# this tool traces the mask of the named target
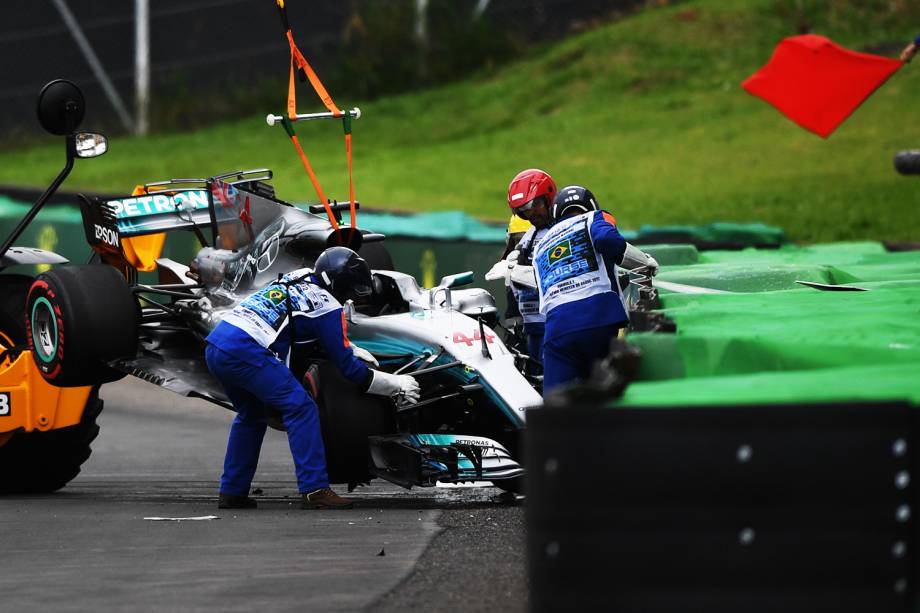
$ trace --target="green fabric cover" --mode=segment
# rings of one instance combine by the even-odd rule
[[[491,224],[480,221],[461,212],[444,212],[412,214],[412,215],[358,211],[358,227],[391,236],[444,240],[466,240],[478,242],[487,242],[504,243],[506,235],[506,226],[502,224]]]
[[[666,266],[685,265],[697,263],[700,257],[699,252],[695,246],[691,244],[665,244],[661,245],[642,245],[641,249],[655,258],[660,266]]]
[[[705,252],[697,265],[664,267],[658,278],[674,282],[732,292],[720,294],[661,293],[664,314],[677,324],[678,333],[634,333],[627,338],[644,351],[640,380],[631,384],[619,405],[723,404],[905,398],[920,404],[920,252],[887,253],[881,244],[862,242],[735,252]],[[870,290],[863,292],[821,291],[795,284],[796,278],[830,284],[850,284]]]
[[[81,213],[77,207],[59,205],[51,206],[47,205],[41,209],[39,216],[42,221],[53,223],[73,223],[82,224]],[[9,220],[3,224],[4,229],[10,221],[13,225],[26,215],[31,208],[32,205],[0,195],[0,221]]]
[[[651,226],[645,225],[641,226],[636,239],[639,244],[654,243],[676,243],[715,244],[738,246],[778,247],[789,242],[782,228],[756,223],[745,224],[726,222],[716,222],[700,226],[682,225]]]

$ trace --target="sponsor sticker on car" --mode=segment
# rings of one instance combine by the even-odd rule
[[[114,209],[117,219],[139,217],[167,213],[174,213],[180,210],[195,210],[208,208],[208,199],[206,190],[192,190],[171,195],[155,194],[107,201]]]

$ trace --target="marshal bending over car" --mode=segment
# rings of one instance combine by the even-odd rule
[[[374,290],[365,301],[345,304],[348,337],[385,371],[414,376],[421,386],[420,402],[410,405],[363,394],[342,378],[315,346],[298,344],[290,365],[307,384],[319,404],[330,481],[355,486],[378,476],[403,486],[485,480],[507,489],[518,489],[523,472],[518,444],[526,407],[539,405],[542,399],[520,372],[519,359],[492,330],[498,319],[493,297],[482,289],[457,289],[472,282],[472,272],[446,276],[435,289],[421,289],[411,276],[395,272],[381,236],[338,223],[353,203],[318,205],[306,212],[275,197],[269,170],[253,170],[196,180],[176,180],[147,184],[133,196],[110,201],[80,198],[86,238],[94,253],[91,264],[60,266],[33,278],[11,273],[0,277],[0,492],[50,492],[63,486],[77,474],[99,429],[94,420],[103,406],[97,395],[99,386],[129,374],[184,395],[200,397],[231,408],[221,387],[208,371],[203,358],[204,337],[246,296],[287,272],[310,266],[325,248],[342,244],[360,253],[373,269]],[[22,264],[64,264],[67,260],[50,252],[12,245],[65,178],[76,160],[104,154],[107,142],[101,135],[76,132],[84,111],[81,91],[67,81],[54,81],[43,89],[39,102],[41,124],[53,133],[67,136],[67,165],[0,248],[0,269]],[[201,248],[188,265],[160,257],[166,232],[193,232]],[[158,283],[140,283],[140,272],[157,274]],[[279,416],[268,414],[269,423],[281,428]]]

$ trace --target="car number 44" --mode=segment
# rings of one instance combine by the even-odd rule
[[[468,346],[472,346],[474,342],[480,342],[482,339],[482,335],[478,329],[473,332],[472,336],[468,336],[462,332],[454,332],[453,337],[453,343],[458,344],[464,343]],[[493,344],[494,340],[494,336],[486,332],[486,340],[488,344]]]

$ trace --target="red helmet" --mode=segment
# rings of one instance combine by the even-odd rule
[[[550,175],[540,169],[527,169],[517,174],[509,185],[508,192],[508,203],[513,212],[525,205],[542,196],[546,198],[546,205],[551,206],[557,192],[556,184]]]

